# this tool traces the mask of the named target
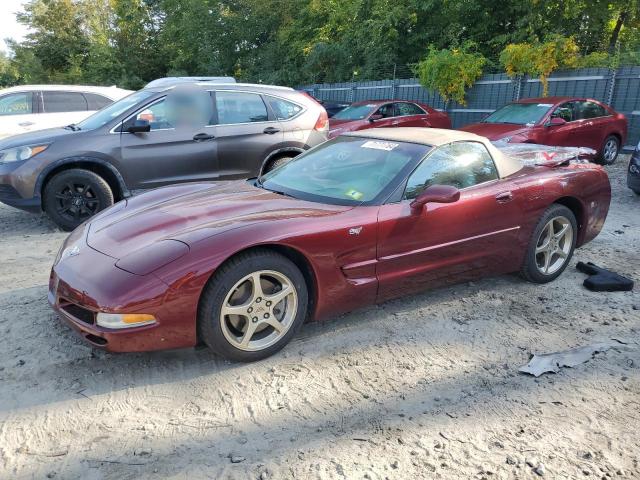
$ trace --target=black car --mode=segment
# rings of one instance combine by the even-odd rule
[[[249,178],[276,167],[309,148],[327,141],[328,119],[325,109],[308,95],[285,87],[172,79],[163,80],[114,103],[77,124],[13,136],[0,141],[0,202],[25,210],[46,212],[57,225],[64,229],[72,229],[99,211],[138,192],[173,183]]]
[[[636,148],[631,157],[628,168],[627,177],[627,185],[632,191],[638,195],[640,195],[640,141],[636,147]]]

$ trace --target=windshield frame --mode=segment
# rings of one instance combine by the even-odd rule
[[[111,131],[115,128],[122,122],[122,118],[130,114],[130,112],[138,108],[142,105],[152,101],[159,92],[152,90],[143,89],[134,92],[116,101],[77,123],[76,126],[80,127],[81,131],[93,131],[105,128],[108,128],[109,133],[121,133]],[[138,100],[127,109],[122,111],[117,115],[106,121],[100,125],[90,129],[83,126],[84,122],[88,122],[92,119],[104,114],[106,110],[126,100],[135,95],[139,95],[144,93],[149,93],[145,96],[141,96]]]
[[[547,109],[538,119],[533,122],[520,123],[512,122],[494,122],[488,121],[489,118],[502,110],[515,106],[526,106],[535,105],[533,106],[544,104],[541,102],[513,102],[505,105],[494,111],[481,121],[481,123],[492,125],[501,125],[499,124],[509,125],[530,126],[542,124],[549,114],[553,111],[556,106],[556,103],[544,103]]]
[[[413,170],[434,150],[434,146],[418,142],[412,142],[403,140],[398,142],[401,143],[415,145],[424,148],[424,152],[406,163],[399,171],[377,195],[370,200],[364,201],[353,200],[346,198],[341,198],[329,197],[294,189],[275,183],[271,186],[267,185],[270,179],[263,180],[263,176],[255,178],[253,183],[256,187],[269,191],[286,195],[299,200],[328,205],[349,206],[353,207],[360,206],[379,206],[387,203],[387,201],[406,180]],[[292,159],[292,161],[300,161],[321,147],[325,146],[329,143],[337,143],[340,139],[345,137],[367,141],[371,140],[390,141],[374,136],[351,135],[346,134],[318,145]]]

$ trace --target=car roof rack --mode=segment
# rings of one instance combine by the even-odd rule
[[[227,84],[236,82],[235,78],[222,76],[216,77],[204,77],[165,77],[154,80],[146,84],[144,88],[161,88],[168,87],[183,83],[199,83],[201,82]]]

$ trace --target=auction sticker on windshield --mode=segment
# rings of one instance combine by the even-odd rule
[[[371,140],[362,144],[360,148],[367,148],[387,151],[391,151],[400,145],[398,143],[379,141]]]

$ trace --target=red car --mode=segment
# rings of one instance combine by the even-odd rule
[[[491,275],[518,271],[531,282],[546,283],[561,275],[576,248],[593,239],[601,230],[609,208],[610,186],[606,172],[598,164],[551,162],[541,167],[504,154],[485,138],[452,130],[401,128],[352,133],[330,140],[257,179],[214,183],[186,184],[162,188],[122,201],[89,220],[70,235],[57,256],[50,276],[49,301],[61,318],[95,346],[114,351],[142,351],[194,346],[201,340],[224,357],[246,362],[266,357],[282,348],[306,319],[319,319],[435,286]]]
[[[447,114],[434,109],[426,105],[402,100],[361,101],[354,103],[340,111],[329,119],[329,139],[347,132],[384,127],[414,127],[451,128],[451,122]]]
[[[616,112],[608,106],[593,99],[570,97],[546,97],[525,99],[504,106],[490,115],[481,122],[464,126],[461,130],[484,136],[494,141],[499,140],[515,143],[530,143],[556,146],[589,147],[597,152],[596,160],[604,164],[611,164],[615,161],[627,135],[627,120],[625,116]]]

